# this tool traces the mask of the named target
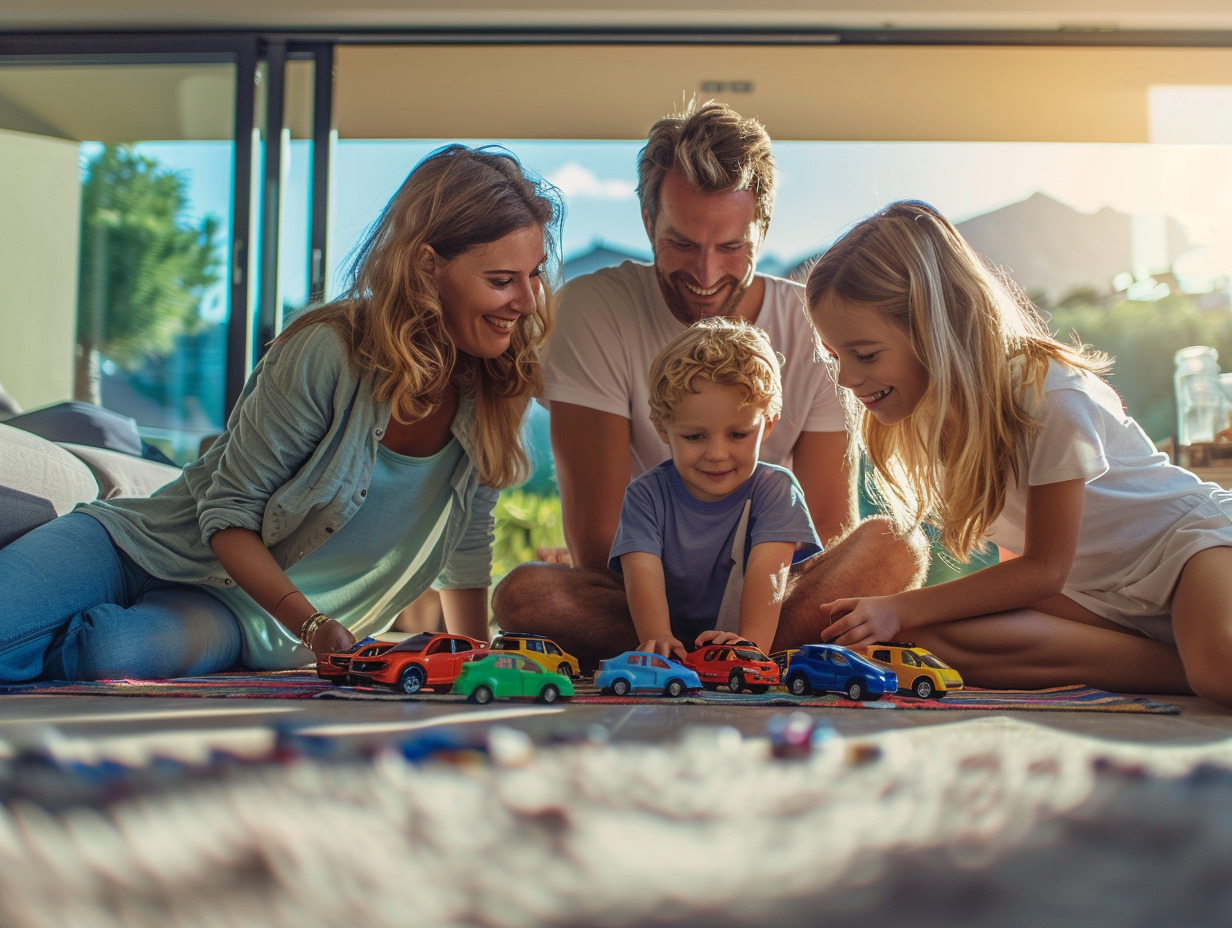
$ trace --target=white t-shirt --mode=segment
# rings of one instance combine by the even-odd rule
[[[653,266],[626,262],[617,267],[603,269],[571,280],[560,292],[556,325],[550,337],[544,366],[545,388],[540,401],[546,406],[557,400],[629,418],[632,436],[632,479],[671,456],[649,419],[649,366],[663,346],[685,329],[665,303]],[[845,430],[844,412],[824,364],[815,362],[812,331],[804,309],[802,286],[786,280],[765,276],[766,292],[756,324],[768,334],[772,346],[786,358],[782,371],[783,407],[780,421],[761,447],[761,460],[790,468],[792,449],[802,432],[833,432]]]
[[[1201,548],[1232,544],[1232,494],[1172,464],[1125,411],[1117,393],[1098,377],[1053,363],[1048,370],[1042,395],[1027,389],[1023,409],[1041,424],[1019,461],[1019,483],[1008,486],[1004,509],[994,524],[990,540],[1020,554],[1024,550],[1027,488],[1079,478],[1086,482],[1079,542],[1064,594],[1100,615],[1140,629],[1155,638],[1170,639],[1170,630],[1164,627],[1172,592],[1186,560]]]

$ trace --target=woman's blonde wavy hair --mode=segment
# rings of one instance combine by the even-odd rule
[[[1036,424],[1021,404],[1027,389],[1041,390],[1050,361],[1099,375],[1110,366],[1109,358],[1080,344],[1067,345],[1054,338],[1036,308],[1013,282],[987,265],[946,218],[927,203],[901,200],[858,223],[818,260],[807,277],[806,302],[815,327],[820,325],[828,309],[839,304],[879,313],[905,333],[929,376],[928,388],[911,415],[895,425],[881,425],[847,390],[843,393],[854,441],[852,456],[866,452],[872,464],[872,489],[886,502],[900,530],[927,522],[938,528],[943,547],[961,562],[986,545],[985,538],[1004,505],[1008,480],[1018,475],[1018,457]]]
[[[709,317],[694,324],[671,340],[653,360],[649,374],[649,402],[651,422],[662,429],[674,420],[674,410],[686,393],[698,393],[694,380],[700,378],[720,386],[741,386],[749,393],[744,404],[761,408],[769,419],[777,417],[782,407],[781,360],[764,331],[740,318]]]
[[[352,365],[374,377],[373,396],[391,405],[393,418],[404,424],[421,418],[441,404],[451,384],[475,401],[477,467],[484,483],[502,489],[527,479],[531,466],[519,435],[529,402],[542,386],[540,351],[553,323],[549,268],[541,276],[544,298],[533,314],[518,319],[508,349],[496,358],[480,359],[458,352],[446,330],[436,287],[419,258],[425,243],[446,261],[524,228],[542,228],[547,254],[555,266],[557,233],[563,217],[563,203],[558,189],[528,174],[513,155],[505,150],[449,145],[430,154],[413,169],[357,249],[351,263],[349,288],[342,297],[299,318],[279,336],[286,339],[305,326],[326,322],[342,333]]]

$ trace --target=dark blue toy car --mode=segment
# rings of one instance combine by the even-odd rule
[[[792,695],[805,695],[815,692],[836,692],[845,694],[850,700],[879,700],[886,692],[895,693],[899,684],[895,673],[846,648],[837,645],[820,643],[804,645],[789,657],[783,678],[787,689]]]

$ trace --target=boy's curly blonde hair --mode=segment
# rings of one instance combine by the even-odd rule
[[[653,360],[649,375],[650,391],[649,400],[651,421],[661,429],[673,420],[673,411],[686,393],[698,393],[693,384],[697,377],[720,386],[742,386],[749,392],[744,404],[762,408],[768,418],[778,417],[782,406],[782,389],[780,369],[783,358],[772,346],[764,331],[739,318],[711,317],[700,320],[670,341]]]

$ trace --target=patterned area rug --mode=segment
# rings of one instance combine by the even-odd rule
[[[869,739],[830,738],[802,760],[777,760],[762,739],[742,739],[729,730],[693,728],[676,744],[659,745],[591,743],[536,747],[516,731],[494,729],[486,745],[413,759],[394,745],[376,755],[330,761],[292,752],[250,761],[217,756],[201,765],[85,766],[34,752],[0,762],[0,924],[7,928],[406,928],[718,928],[910,925],[914,928],[1074,928],[1177,925],[1218,928],[1232,924],[1232,791],[1231,748],[1164,749],[1067,737],[1020,720],[983,715],[943,726],[911,727]]]
[[[1180,707],[1141,696],[1123,696],[1083,686],[1072,686],[1038,690],[991,690],[969,689],[937,699],[922,700],[909,696],[893,696],[870,702],[855,702],[835,695],[794,697],[781,690],[759,695],[707,691],[678,699],[662,697],[603,695],[590,682],[578,682],[573,704],[680,704],[858,708],[874,710],[1027,710],[1086,711],[1179,714]],[[313,671],[286,671],[265,673],[231,673],[166,680],[119,680],[69,684],[52,682],[0,687],[0,694],[277,698],[287,699],[318,698],[373,700],[420,700],[464,702],[464,698],[443,693],[421,693],[414,696],[370,688],[333,686],[317,677]]]

